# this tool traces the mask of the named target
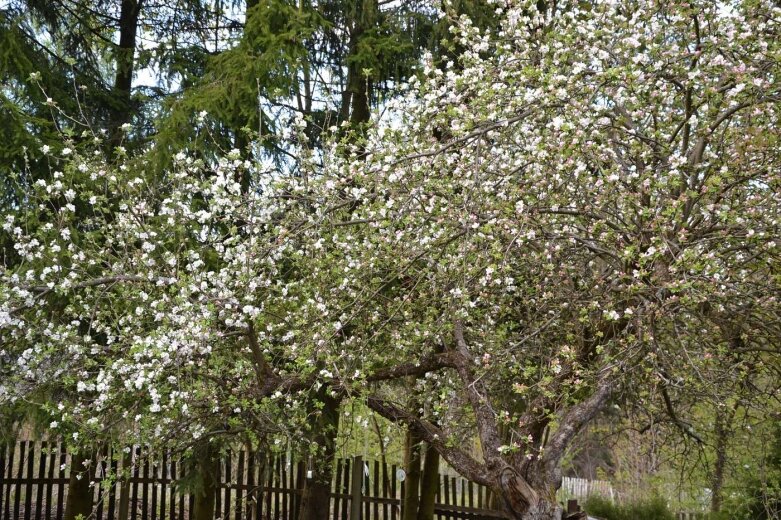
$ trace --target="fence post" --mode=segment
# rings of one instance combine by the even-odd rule
[[[6,453],[6,443],[0,439],[0,518],[2,517],[3,511],[4,482],[5,481]]]
[[[361,520],[362,504],[362,487],[364,475],[364,468],[362,456],[357,456],[353,458],[351,485],[351,497],[350,520]]]

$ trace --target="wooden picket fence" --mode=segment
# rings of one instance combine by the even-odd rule
[[[572,497],[584,500],[592,496],[599,496],[613,501],[616,497],[612,485],[609,481],[599,480],[593,480],[571,477],[563,477],[561,485],[558,494],[561,498],[568,498]]]
[[[676,512],[676,520],[704,520],[707,516],[707,514],[703,512]]]
[[[154,457],[137,447],[127,453],[103,453],[85,472],[93,485],[93,512],[90,520],[113,520],[121,517],[120,504],[128,504],[127,520],[188,520],[194,507],[194,498],[182,484],[188,477],[181,461],[166,454]],[[290,460],[283,456],[269,459],[258,453],[237,450],[226,453],[220,462],[219,481],[216,503],[216,518],[223,520],[295,520],[299,511],[301,494],[307,471],[306,462]],[[68,491],[71,457],[60,442],[26,441],[0,447],[0,520],[62,520]],[[397,466],[355,458],[335,460],[329,516],[331,520],[400,520],[404,483],[396,479]],[[441,520],[493,520],[504,516],[501,512],[490,509],[491,497],[488,489],[459,477],[440,475],[434,515]],[[120,484],[106,476],[122,471],[125,463],[130,470],[130,478]]]

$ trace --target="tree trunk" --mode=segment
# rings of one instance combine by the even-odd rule
[[[111,146],[118,145],[122,137],[121,125],[128,122],[131,117],[131,104],[132,82],[134,70],[134,53],[136,45],[137,30],[141,6],[141,0],[122,0],[119,21],[119,44],[116,50],[116,73],[113,91],[113,106],[111,112],[111,120],[109,124]]]
[[[716,458],[714,465],[714,470],[711,481],[711,511],[715,513],[720,512],[723,498],[722,494],[724,475],[724,471],[726,463],[726,455],[728,435],[728,430],[725,424],[725,419],[722,413],[717,411],[715,421],[716,444],[715,449]]]
[[[318,394],[318,399],[324,404],[315,423],[313,440],[320,450],[319,456],[315,458],[312,469],[312,477],[307,479],[302,493],[299,520],[327,520],[329,516],[333,457],[335,452],[335,440],[338,432],[339,410],[339,400],[328,395],[326,386]]]
[[[417,520],[433,520],[435,503],[439,482],[439,464],[440,456],[436,449],[427,444],[425,455],[424,467],[421,482],[421,486],[420,501],[418,507]]]
[[[402,520],[413,520],[417,519],[419,500],[421,469],[420,445],[421,439],[412,430],[408,428],[405,438],[405,451],[404,462],[406,471],[405,488],[405,492],[403,500]]]
[[[119,493],[118,520],[127,520],[129,516],[130,485],[130,481],[132,457],[132,451],[123,452],[122,463],[122,477],[119,483],[120,492]]]
[[[496,498],[498,509],[504,510],[510,518],[521,520],[561,520],[563,512],[562,508],[556,501],[557,478],[558,472],[552,471],[543,464],[531,464],[526,469],[527,473],[523,473],[510,466],[505,466],[499,473],[496,479],[497,485],[492,490]],[[523,478],[522,474],[527,474],[529,479]]]
[[[218,490],[219,469],[219,458],[218,453],[211,444],[207,441],[196,449],[195,455],[198,459],[196,467],[200,474],[202,484],[201,488],[196,491],[195,495],[193,520],[214,520],[215,512],[215,503]]]
[[[545,500],[541,500],[536,506],[534,506],[520,515],[514,515],[512,516],[518,520],[561,520],[563,517],[563,508],[558,503]]]
[[[64,520],[76,520],[79,516],[86,518],[91,514],[92,510],[93,489],[90,487],[91,475],[90,471],[92,467],[85,468],[84,462],[90,459],[89,454],[81,449],[73,454],[71,461],[70,476],[68,488],[67,501],[64,516]]]
[[[376,0],[356,2],[354,17],[350,31],[350,37],[347,64],[347,82],[346,89],[342,94],[341,119],[350,121],[355,130],[360,130],[360,126],[369,121],[370,117],[371,81],[365,76],[360,64],[355,62],[354,58],[358,55],[360,41],[366,32],[374,28],[376,21],[376,15],[378,8]]]

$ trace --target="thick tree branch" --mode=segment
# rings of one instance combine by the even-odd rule
[[[261,394],[265,394],[269,389],[276,388],[280,382],[279,378],[274,372],[272,368],[267,361],[264,354],[260,348],[257,339],[257,335],[253,324],[250,321],[247,331],[247,336],[253,360],[253,367],[256,377],[258,386],[261,390]]]
[[[422,376],[429,372],[433,372],[445,368],[456,368],[457,356],[452,352],[445,352],[426,356],[416,363],[405,363],[397,365],[384,369],[380,369],[367,375],[365,380],[369,382],[374,382],[390,380],[408,376]]]
[[[479,484],[491,487],[496,487],[496,482],[491,477],[487,468],[461,449],[448,444],[446,436],[440,428],[388,401],[375,396],[368,396],[367,405],[374,411],[389,420],[398,423],[405,423],[421,438],[434,447],[447,462],[462,475],[468,479]]]
[[[454,325],[454,334],[457,351],[460,354],[456,369],[465,388],[468,399],[475,415],[485,460],[490,461],[498,456],[501,440],[497,426],[496,417],[488,397],[489,393],[481,379],[475,377],[471,367],[472,357],[464,337],[462,322],[457,320]]]
[[[609,372],[602,376],[597,385],[595,392],[587,399],[571,407],[560,420],[558,428],[551,438],[544,452],[543,461],[547,467],[557,465],[571,441],[584,425],[590,421],[603,407],[614,390],[615,377]]]

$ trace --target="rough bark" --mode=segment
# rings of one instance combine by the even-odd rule
[[[421,480],[421,490],[417,516],[416,520],[433,520],[435,501],[439,485],[439,464],[440,456],[437,450],[430,445],[427,445],[425,455],[423,472]]]
[[[93,491],[90,485],[91,478],[89,468],[84,467],[84,462],[90,460],[90,455],[85,451],[81,450],[73,454],[71,461],[70,475],[67,499],[64,516],[64,520],[75,520],[79,517],[87,518],[92,513],[92,507]]]

